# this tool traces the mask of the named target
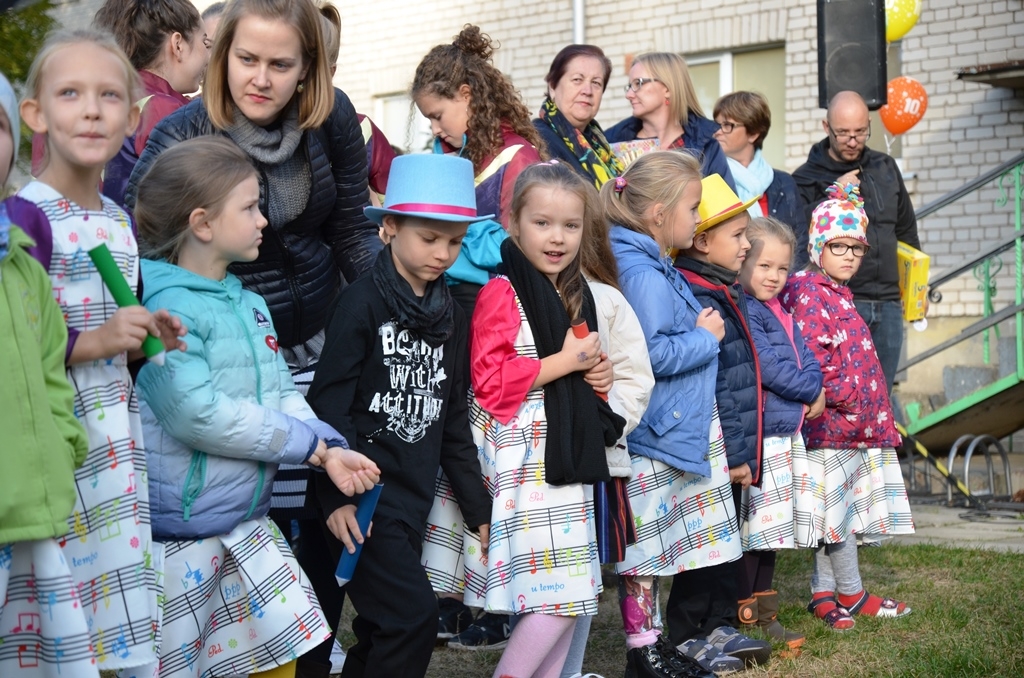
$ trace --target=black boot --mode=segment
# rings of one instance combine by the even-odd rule
[[[684,656],[680,655],[668,641],[659,638],[657,643],[629,650],[627,654],[627,665],[624,678],[714,678],[714,674],[704,671],[701,667]]]

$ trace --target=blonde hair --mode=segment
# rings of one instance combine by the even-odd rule
[[[228,73],[230,52],[240,20],[248,16],[257,16],[264,19],[280,21],[296,31],[300,41],[303,66],[309,67],[301,90],[292,95],[298,98],[300,130],[317,129],[327,120],[333,108],[335,95],[326,54],[319,10],[310,0],[231,0],[219,26],[204,83],[203,101],[212,124],[221,131],[232,125],[234,106],[228,85]]]
[[[66,47],[84,43],[93,44],[109,52],[117,58],[124,68],[125,82],[128,92],[128,105],[130,106],[140,97],[143,90],[138,73],[112,35],[105,30],[89,29],[77,29],[72,31],[60,30],[49,34],[43,46],[37,54],[31,65],[26,79],[24,99],[38,99],[41,91],[42,73],[48,60],[58,51]]]
[[[652,52],[635,57],[634,63],[640,63],[644,65],[652,77],[661,82],[669,90],[669,111],[671,118],[685,123],[691,112],[702,117],[706,117],[701,107],[684,58],[676,53]]]
[[[602,186],[600,196],[605,215],[608,221],[653,238],[653,234],[645,220],[645,214],[653,205],[662,204],[665,212],[670,212],[682,197],[687,186],[694,181],[701,182],[701,166],[699,161],[690,154],[671,151],[659,151],[644,155],[629,165],[622,177],[617,181],[608,181]]]
[[[149,259],[165,259],[171,263],[176,263],[180,249],[190,231],[189,224],[190,215],[196,209],[205,209],[210,218],[215,218],[223,208],[229,193],[243,181],[258,174],[247,154],[226,137],[215,135],[195,138],[179,143],[160,154],[140,181],[134,211],[139,233],[140,254]]]
[[[340,42],[341,20],[339,10],[333,5],[329,3],[325,3],[319,7],[319,10],[324,38],[324,48],[329,67],[336,66],[338,60],[340,49]]]
[[[757,217],[749,220],[745,235],[750,244],[750,250],[746,261],[751,261],[759,255],[766,239],[774,239],[780,243],[789,247],[791,251],[791,262],[796,250],[796,238],[791,228],[782,222],[771,217]]]
[[[600,224],[602,216],[596,192],[592,184],[583,179],[581,175],[563,163],[553,161],[528,166],[517,177],[510,209],[510,224],[518,224],[521,213],[527,203],[531,190],[540,187],[560,189],[578,197],[582,201],[584,209],[581,248],[569,265],[559,273],[555,285],[570,319],[579,318],[583,303],[583,289],[586,284],[582,271],[582,260],[587,247],[586,242],[602,230]],[[512,240],[519,247],[518,239],[513,235]]]
[[[78,29],[70,31],[60,30],[49,34],[44,44],[33,61],[27,74],[23,100],[30,99],[38,100],[41,92],[43,71],[49,59],[59,50],[79,44],[87,43],[95,45],[109,52],[116,57],[123,67],[127,92],[126,106],[132,107],[142,95],[143,87],[138,73],[112,35],[106,31],[94,29]],[[46,142],[39,166],[39,172],[47,165],[49,158],[49,135],[45,134]],[[19,124],[17,120],[11,120],[12,125]]]

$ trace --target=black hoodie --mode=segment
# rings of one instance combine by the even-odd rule
[[[840,176],[854,169],[859,169],[860,189],[869,221],[867,232],[870,249],[864,258],[858,272],[848,285],[857,300],[899,300],[897,252],[897,240],[920,250],[915,214],[899,168],[889,155],[867,148],[857,162],[836,161],[829,153],[828,137],[811,148],[807,162],[792,174],[806,206],[806,222],[810,225],[810,216],[816,206],[826,199],[826,189]]]

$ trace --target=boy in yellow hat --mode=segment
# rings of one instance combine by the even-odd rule
[[[694,296],[703,306],[716,309],[725,322],[725,335],[720,344],[716,392],[728,466],[738,513],[742,489],[759,480],[761,446],[761,385],[757,357],[747,323],[746,297],[736,280],[750,246],[745,234],[749,219],[747,209],[758,197],[743,203],[720,175],[715,174],[702,179],[702,199],[698,209],[700,217],[692,245],[679,253],[674,263],[690,285]],[[679,647],[686,654],[703,638],[718,651],[743,660],[747,666],[767,663],[771,653],[771,643],[750,638],[736,631],[738,600],[751,597],[755,575],[760,577],[760,552],[750,552],[737,562],[678,573],[672,586],[705,593],[687,597],[666,609],[670,628],[687,628],[684,637],[693,638]]]

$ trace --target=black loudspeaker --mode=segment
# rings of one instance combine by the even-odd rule
[[[876,110],[887,103],[887,80],[885,26],[885,0],[817,0],[818,74],[819,106],[826,109],[833,94],[850,89],[860,94],[871,110]]]

